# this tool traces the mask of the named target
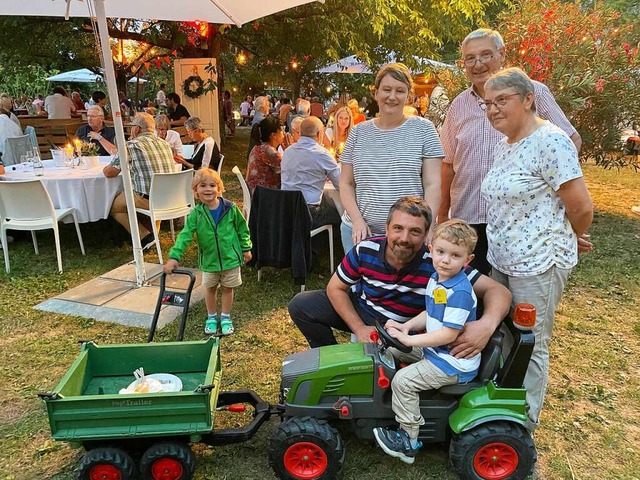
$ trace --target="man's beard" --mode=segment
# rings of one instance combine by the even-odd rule
[[[395,242],[392,246],[392,251],[397,260],[402,261],[400,262],[405,262],[413,258],[415,254],[415,249],[411,248],[411,244],[404,244]],[[409,247],[407,248],[398,248],[400,247]]]

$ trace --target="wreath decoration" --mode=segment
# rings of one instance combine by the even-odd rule
[[[183,86],[183,90],[184,94],[190,98],[194,99],[200,97],[204,92],[204,82],[201,77],[196,75],[192,75],[185,79]]]

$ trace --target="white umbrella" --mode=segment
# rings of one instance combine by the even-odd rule
[[[104,76],[103,69],[99,69],[101,73],[95,73],[88,69],[83,68],[66,72],[63,72],[46,78],[47,81],[58,82],[96,83],[103,82],[104,80]],[[133,77],[127,82],[132,83],[148,83],[146,79],[137,77]]]
[[[320,69],[316,70],[317,73],[329,74],[333,73],[356,74],[371,74],[372,72],[366,63],[358,59],[355,55],[352,55],[341,59]]]
[[[114,124],[119,157],[122,165],[128,165],[128,158],[118,97],[113,62],[110,56],[107,17],[180,21],[204,21],[216,23],[241,25],[252,20],[317,0],[271,0],[262,2],[254,0],[183,0],[179,2],[172,0],[6,0],[0,0],[0,15],[25,16],[89,17],[96,18],[100,43],[106,50],[100,48],[101,59],[106,71],[106,82],[110,100],[111,110],[114,114]],[[144,262],[135,210],[130,173],[128,168],[123,168],[122,173],[132,239],[137,285],[142,286],[145,282]]]
[[[368,64],[353,55],[341,59],[315,71],[318,73],[329,74],[335,73],[354,74],[369,74],[373,73]],[[448,64],[434,60],[418,57],[414,57],[417,62],[420,66],[420,68],[412,70],[412,73],[422,73],[425,68],[440,68],[455,69],[453,65]],[[395,55],[389,55],[389,63],[395,61]]]
[[[293,7],[312,2],[317,0],[270,0],[266,1],[250,0],[183,0],[179,2],[171,0],[104,0],[105,17],[116,18],[151,19],[175,21],[203,21],[220,24],[235,24],[239,26],[250,21]],[[31,16],[53,16],[88,17],[87,3],[91,0],[0,0],[0,15]]]
[[[102,75],[93,72],[88,69],[77,69],[79,70],[74,70],[57,74],[46,78],[47,81],[58,82],[67,82],[90,83],[94,83],[99,81],[103,81]]]

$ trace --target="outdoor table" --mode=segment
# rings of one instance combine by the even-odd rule
[[[121,174],[114,178],[108,178],[104,176],[103,171],[104,166],[109,163],[112,157],[111,156],[100,157],[100,165],[94,168],[84,170],[80,168],[56,167],[53,160],[43,160],[45,167],[44,176],[36,177],[33,171],[20,171],[18,166],[6,167],[4,175],[0,175],[0,181],[14,181],[34,179],[41,179],[51,198],[55,208],[76,208],[79,223],[86,223],[108,218],[110,209],[114,199],[123,189],[123,182]]]

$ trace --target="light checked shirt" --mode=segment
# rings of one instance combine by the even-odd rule
[[[314,139],[304,136],[284,151],[281,166],[281,190],[297,190],[302,192],[308,205],[320,205],[323,192],[327,177],[337,190],[339,186],[340,169],[335,160],[324,147],[318,144]]]
[[[148,195],[150,190],[151,180],[153,173],[172,173],[175,171],[174,167],[173,152],[170,144],[153,133],[147,132],[139,135],[134,139],[127,141],[126,144],[130,165],[131,178],[133,186],[133,190],[138,193]],[[117,156],[111,163],[111,166],[121,169],[120,160]]]

